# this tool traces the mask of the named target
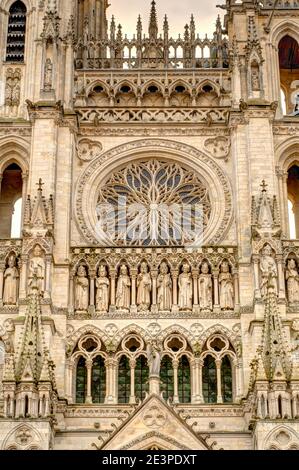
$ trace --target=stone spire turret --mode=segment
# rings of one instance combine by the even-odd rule
[[[158,26],[157,17],[156,4],[155,0],[153,0],[151,6],[150,18],[149,29],[149,36],[150,40],[157,40],[158,34]]]

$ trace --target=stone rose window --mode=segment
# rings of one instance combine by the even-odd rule
[[[131,164],[114,172],[100,188],[97,207],[98,223],[98,233],[107,243],[119,245],[154,246],[192,244],[201,239],[203,232],[207,226],[211,215],[211,202],[208,188],[195,172],[178,163],[154,159],[129,163]]]

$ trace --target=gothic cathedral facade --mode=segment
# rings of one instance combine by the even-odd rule
[[[172,37],[166,15],[160,29],[156,9],[163,7],[152,0],[149,23],[138,18],[136,34],[129,37],[113,16],[108,22],[108,14],[114,7],[104,0],[0,0],[0,450],[98,450],[145,449],[236,450],[299,449],[299,4],[297,0],[227,0],[220,7],[225,20],[217,19],[213,36],[198,35],[193,14],[179,37]]]

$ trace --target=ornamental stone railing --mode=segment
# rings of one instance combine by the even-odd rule
[[[139,108],[135,107],[125,108],[109,108],[90,107],[86,108],[79,108],[77,111],[80,124],[92,123],[96,125],[109,122],[126,123],[173,123],[177,122],[184,123],[223,123],[227,122],[229,108],[191,108],[153,108]]]

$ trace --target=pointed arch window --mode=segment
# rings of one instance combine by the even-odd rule
[[[76,403],[85,403],[85,399],[87,390],[87,373],[86,362],[85,358],[81,357],[80,357],[78,361],[77,367],[76,384]]]
[[[23,178],[23,174],[19,165],[15,163],[12,163],[6,167],[3,173],[3,177],[0,183],[0,238],[4,239],[15,238],[19,238],[21,235],[22,221],[22,210]]]
[[[231,362],[228,356],[225,356],[222,361],[221,366],[221,376],[222,392],[223,402],[226,403],[231,403],[233,400],[233,394],[232,373],[232,369]]]
[[[203,375],[203,394],[205,403],[217,403],[217,373],[215,360],[212,356],[208,355],[204,360]]]
[[[26,26],[26,14],[27,12],[26,7],[23,2],[18,0],[11,5],[9,12],[8,28],[7,35],[6,58],[6,62],[24,62],[25,48]]]
[[[106,389],[106,374],[105,361],[101,356],[97,356],[93,362],[92,371],[92,380],[91,384],[92,392],[92,403],[104,403],[105,399]]]
[[[165,356],[164,356],[161,362],[161,370],[160,374],[161,380],[161,391],[165,393],[164,394],[163,396],[165,400],[174,396],[174,381],[173,379],[174,375],[173,366],[171,358],[167,355]]]
[[[179,402],[182,403],[190,403],[191,401],[191,383],[190,368],[190,364],[188,359],[185,355],[180,358],[179,362],[178,373],[178,388]]]
[[[143,400],[145,397],[145,393],[147,393],[149,389],[149,382],[148,384],[149,376],[149,370],[147,362],[147,360],[145,356],[141,356],[137,359],[136,363],[135,372],[135,397],[140,400]]]
[[[122,356],[119,363],[118,376],[118,402],[121,403],[129,403],[130,399],[131,381],[131,370],[129,360],[126,356]]]

